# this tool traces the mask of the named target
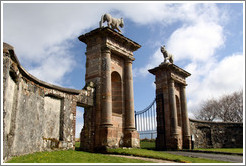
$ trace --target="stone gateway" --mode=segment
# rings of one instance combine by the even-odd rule
[[[135,59],[133,52],[142,47],[137,43],[126,37],[121,34],[118,26],[123,26],[123,20],[116,20],[108,15],[104,15],[100,23],[100,27],[82,35],[77,39],[86,44],[86,69],[85,80],[86,86],[80,90],[65,88],[50,84],[40,80],[30,74],[21,66],[16,55],[13,47],[6,43],[3,43],[3,155],[4,162],[11,157],[41,151],[57,149],[75,149],[76,106],[84,107],[84,125],[80,135],[80,148],[85,151],[102,152],[109,148],[129,147],[134,148],[140,148],[139,134],[136,129],[135,122],[133,84],[132,64]],[[186,98],[186,80],[191,74],[172,63],[174,58],[166,51],[164,47],[160,47],[164,57],[164,62],[157,67],[149,70],[155,76],[156,92],[157,131],[156,148],[160,150],[168,150],[191,149],[192,143],[196,147],[242,147],[243,143],[243,124],[211,123],[193,120],[189,120],[188,116]],[[111,27],[101,27],[105,19]],[[116,28],[119,32],[114,31]]]

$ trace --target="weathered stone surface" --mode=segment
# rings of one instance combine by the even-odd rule
[[[234,123],[218,122],[214,122],[202,121],[190,119],[191,133],[194,138],[194,148],[242,148],[243,146],[243,123]]]
[[[157,129],[156,148],[160,150],[172,149],[175,150],[186,148],[187,149],[191,149],[190,132],[190,128],[189,124],[187,111],[185,91],[186,81],[185,82],[186,77],[190,76],[190,73],[189,73],[175,65],[171,63],[162,63],[157,67],[148,71],[155,75],[156,93],[157,115]]]
[[[103,26],[103,24],[106,20],[107,22],[107,26],[112,28],[113,29],[117,29],[119,33],[121,33],[121,29],[120,31],[119,26],[122,27],[124,26],[123,18],[115,18],[110,15],[110,14],[107,13],[105,14],[101,17],[101,21],[99,23],[101,29]]]
[[[198,148],[230,148],[243,147],[243,123],[234,123],[212,122],[193,120],[188,118],[186,98],[185,87],[187,85],[185,79],[187,77],[191,74],[173,64],[167,63],[161,63],[159,66],[153,69],[149,70],[149,72],[155,75],[156,93],[157,115],[157,130],[156,147],[158,150],[173,149],[175,150],[184,148],[185,149]]]
[[[39,80],[25,71],[19,63],[12,47],[4,42],[3,59],[3,159],[5,160],[12,156],[20,155],[40,151],[58,148],[65,149],[74,148],[75,140],[75,126],[76,106],[78,105],[86,107],[92,107],[94,104],[94,88],[91,86],[87,86],[82,90],[77,90],[60,87]]]
[[[105,150],[107,148],[115,148],[124,146],[133,147],[139,147],[139,136],[135,129],[134,116],[134,109],[132,71],[133,51],[137,50],[141,46],[120,34],[109,28],[100,28],[92,31],[79,37],[79,40],[87,44],[86,55],[86,82],[92,81],[96,86],[96,97],[95,101],[96,105],[94,108],[85,111],[84,118],[84,126],[81,132],[81,149],[91,151]],[[129,135],[128,129],[132,130]]]

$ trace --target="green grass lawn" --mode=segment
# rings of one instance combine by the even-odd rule
[[[155,141],[154,140],[148,141],[144,140],[146,141],[140,141],[140,146],[142,149],[146,149],[153,150],[155,149]]]
[[[76,149],[75,151],[71,150],[63,150],[47,152],[38,152],[31,154],[15,157],[14,157],[6,163],[150,163],[150,161],[148,161],[133,159],[124,158],[109,156],[101,154],[78,151],[79,147],[79,143],[76,142]]]
[[[208,149],[198,148],[200,149],[195,149],[193,150],[207,151],[222,152],[237,153],[243,153],[243,148],[214,148]]]
[[[226,163],[228,162],[214,160],[199,158],[195,158],[178,155],[175,155],[163,152],[151,150],[145,149],[133,149],[135,148],[129,149],[125,149],[120,148],[116,149],[108,149],[108,152],[111,153],[117,154],[132,155],[136,156],[153,158],[160,159],[168,160],[173,161],[189,163]]]
[[[134,159],[122,158],[118,157],[108,156],[102,154],[90,153],[81,151],[65,150],[63,151],[59,150],[61,151],[43,152],[38,152],[31,154],[15,157],[8,161],[8,163],[149,163],[149,161],[138,160]]]
[[[31,154],[15,157],[8,161],[8,163],[150,163],[150,161],[141,160],[116,157],[96,153],[92,153],[81,151],[79,151],[79,142],[76,142],[75,147],[76,151],[70,150],[60,150],[48,152],[38,152]],[[136,156],[168,160],[172,161],[192,163],[219,163],[223,161],[212,160],[208,159],[194,158],[171,154],[163,152],[153,150],[155,147],[155,141],[141,141],[141,149],[121,149],[123,148],[115,149],[109,149],[108,152],[110,153],[119,154],[132,155]],[[243,149],[223,149],[225,151],[241,153]],[[197,150],[212,150],[217,151],[222,149],[196,149]]]

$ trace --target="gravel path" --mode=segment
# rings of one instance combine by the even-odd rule
[[[236,163],[242,163],[243,161],[243,156],[233,155],[216,154],[208,153],[192,152],[175,151],[164,151],[167,153],[178,155],[186,156],[190,157],[205,158],[216,160],[231,162]]]
[[[138,159],[142,160],[149,161],[156,163],[177,163],[173,161],[172,161],[157,159],[150,158],[140,157],[135,156],[121,155],[116,155],[110,154],[110,156],[121,157],[123,157],[133,159]]]

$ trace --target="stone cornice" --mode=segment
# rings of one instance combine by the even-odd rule
[[[194,119],[189,118],[189,121],[192,122],[198,123],[209,124],[221,124],[236,125],[243,125],[243,123],[239,122],[222,122],[210,121],[206,121]]]
[[[112,53],[118,54],[124,58],[132,60],[132,61],[136,59],[133,56],[133,52],[140,48],[141,46],[137,43],[119,33],[111,29],[111,28],[106,27],[104,28],[98,28],[90,32],[85,34],[78,37],[78,39],[86,44],[87,44],[87,50],[91,50],[89,49],[92,48],[96,45],[100,44],[102,48],[103,47],[106,47],[110,49]]]
[[[165,69],[171,71],[169,72],[173,71],[178,74],[184,77],[185,78],[191,75],[190,73],[182,69],[174,64],[166,63],[161,63],[159,66],[152,69],[147,70],[152,74],[155,75],[155,73],[159,71],[160,70],[161,70]]]
[[[87,44],[89,38],[90,39],[92,36],[99,35],[103,37],[105,37],[107,36],[114,39],[118,42],[122,44],[127,45],[127,46],[132,52],[135,51],[141,47],[139,44],[126,37],[119,33],[111,29],[111,28],[106,27],[104,28],[98,28],[90,32],[85,34],[78,37],[79,40]]]

